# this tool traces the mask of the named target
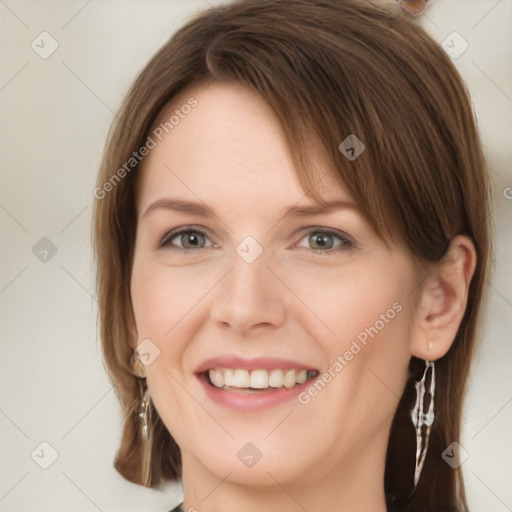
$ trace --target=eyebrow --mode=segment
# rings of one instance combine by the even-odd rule
[[[142,218],[146,217],[151,212],[160,209],[174,211],[178,211],[204,217],[214,217],[216,216],[212,209],[203,203],[173,198],[164,198],[156,201],[150,204],[143,214]],[[293,217],[302,217],[311,215],[326,214],[342,209],[351,209],[359,212],[359,207],[354,203],[338,200],[339,201],[325,202],[325,204],[301,206],[293,206],[287,209],[283,209],[284,213],[280,218]]]
[[[311,215],[325,214],[344,209],[351,209],[359,212],[359,207],[354,203],[341,200],[336,200],[338,201],[325,202],[325,204],[302,206],[294,206],[286,210],[286,211],[283,217],[299,217]]]
[[[142,217],[143,218],[147,216],[151,212],[160,209],[175,211],[180,211],[191,214],[206,217],[213,217],[214,215],[213,211],[206,205],[202,203],[170,198],[164,198],[156,201],[149,205]]]

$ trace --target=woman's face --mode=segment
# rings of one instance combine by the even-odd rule
[[[181,448],[185,470],[204,471],[232,481],[264,485],[302,480],[327,479],[343,472],[348,479],[360,467],[383,470],[389,428],[406,380],[410,352],[408,341],[414,315],[412,294],[419,282],[414,261],[404,246],[394,244],[389,250],[360,214],[351,197],[334,180],[331,163],[315,152],[319,176],[316,186],[327,200],[339,206],[319,212],[300,186],[276,120],[262,99],[235,83],[214,83],[205,88],[193,87],[182,93],[162,118],[163,123],[179,108],[183,117],[146,156],[137,197],[138,222],[131,288],[139,344],[143,342],[148,383],[156,410]],[[192,96],[198,103],[193,109],[180,109]]]

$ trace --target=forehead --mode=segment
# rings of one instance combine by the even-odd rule
[[[152,134],[157,133],[159,137],[152,135],[156,145],[145,158],[143,162],[138,190],[139,207],[168,192],[206,201],[235,199],[238,203],[255,199],[268,206],[298,201],[306,195],[299,181],[280,124],[271,109],[259,95],[236,82],[214,82],[207,84],[196,84],[182,91],[159,116],[152,129]],[[348,200],[349,196],[335,179],[331,164],[325,156],[321,143],[311,137],[310,155],[315,166],[315,188],[328,200]]]

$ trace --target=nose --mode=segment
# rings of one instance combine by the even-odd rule
[[[210,315],[213,322],[223,329],[229,328],[241,335],[246,335],[266,329],[278,328],[284,324],[286,317],[286,288],[281,285],[273,272],[269,269],[267,260],[264,254],[251,263],[244,261],[238,254],[234,254],[232,267],[230,271],[216,288]]]

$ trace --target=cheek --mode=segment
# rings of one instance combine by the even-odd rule
[[[205,305],[208,301],[212,291],[222,278],[223,268],[209,266],[199,269],[195,265],[176,267],[151,259],[144,261],[141,257],[134,265],[132,274],[131,289],[133,307],[139,344],[142,340],[149,339],[160,349],[159,357],[147,369],[148,377],[159,369],[172,368],[181,375],[185,374],[185,367],[188,363],[187,356],[190,344],[197,336],[198,332],[208,320],[208,311]],[[169,378],[164,373],[162,377]]]
[[[395,339],[395,335],[403,329],[405,316],[403,304],[407,293],[407,277],[405,269],[401,271],[390,261],[377,265],[363,264],[355,262],[339,270],[322,268],[313,275],[296,272],[294,276],[290,276],[290,280],[294,285],[294,291],[306,304],[311,314],[307,315],[308,320],[303,316],[303,324],[307,325],[312,337],[320,342],[332,360],[349,348],[353,340],[359,340],[361,347],[369,347],[369,339],[383,339],[391,337]]]
[[[188,268],[169,267],[153,260],[140,257],[134,264],[131,283],[132,300],[139,342],[146,339],[151,340],[159,349],[158,356],[145,369],[153,401],[168,429],[171,425],[180,432],[174,416],[186,413],[190,399],[178,382],[186,382],[186,373],[184,369],[184,355],[199,326],[199,321],[189,322],[192,317],[196,320],[199,311],[198,304],[208,291],[211,279],[207,275]]]
[[[158,273],[146,268],[144,270],[134,267],[131,287],[132,301],[139,339],[146,338],[159,338],[172,326],[171,321],[178,305],[177,301],[169,291],[169,284]]]
[[[407,264],[395,265],[391,259],[383,260],[381,264],[354,265],[336,274],[317,272],[314,280],[294,276],[297,293],[306,298],[309,307],[321,320],[327,335],[315,338],[317,344],[326,357],[327,387],[317,397],[313,389],[314,403],[312,410],[319,414],[327,407],[331,410],[334,425],[345,424],[347,431],[355,431],[359,422],[367,423],[369,429],[378,425],[393,412],[397,404],[397,397],[401,396],[406,377],[410,355],[408,344],[411,311],[405,306],[413,277]],[[320,323],[312,320],[309,326],[310,331]],[[346,412],[351,410],[351,419],[347,421]],[[373,411],[371,421],[367,420],[369,411]]]
[[[380,266],[361,266],[360,271],[355,267],[339,272],[336,277],[316,273],[313,287],[310,280],[295,278],[297,293],[306,298],[308,306],[328,327],[331,332],[322,338],[316,337],[316,344],[326,357],[326,367],[321,377],[325,377],[325,386],[310,386],[300,398],[304,407],[303,430],[318,428],[317,418],[322,418],[322,427],[326,439],[335,440],[332,445],[326,444],[328,453],[325,457],[340,456],[348,446],[360,447],[390,422],[395,411],[405,383],[409,358],[408,337],[409,313],[405,305],[408,290],[405,267],[401,272],[390,264],[385,272]]]
[[[133,307],[139,336],[162,338],[168,336],[171,332],[200,301],[208,291],[210,279],[207,272],[199,273],[186,268],[166,268],[158,264],[146,265],[141,261],[139,265],[134,265],[131,288]]]

